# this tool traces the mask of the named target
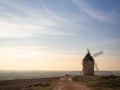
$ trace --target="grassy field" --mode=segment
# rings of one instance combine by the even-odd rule
[[[0,90],[52,90],[52,89],[56,84],[56,82],[60,79],[57,77],[49,77],[47,78],[42,78],[28,79],[24,79],[12,80],[0,81]],[[91,88],[91,90],[120,90],[120,76],[116,76],[110,75],[112,76],[77,76],[73,77],[73,80],[76,82],[80,82],[80,84],[84,84]]]
[[[51,90],[52,86],[53,88],[59,78],[57,77],[49,77],[47,78],[42,78],[28,79],[24,79],[12,80],[0,81],[0,90]]]
[[[79,81],[83,83],[84,84],[85,84],[89,87],[90,87],[94,90],[120,90],[120,76],[116,76],[110,75],[112,76],[96,76],[88,77],[86,76],[85,78],[79,77],[74,77],[75,82],[76,81]],[[86,81],[85,79],[86,77]]]
[[[58,80],[58,78],[53,78],[53,79],[47,82],[42,83],[44,82],[42,82],[38,84],[29,85],[27,88],[21,89],[24,90],[52,90],[52,89],[56,84],[56,83]]]

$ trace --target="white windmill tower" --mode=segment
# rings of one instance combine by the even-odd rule
[[[97,53],[95,53],[92,57],[91,54],[89,51],[90,50],[87,50],[88,52],[84,58],[83,61],[82,66],[83,64],[83,70],[82,71],[83,75],[88,76],[93,76],[94,74],[94,70],[96,68],[97,71],[99,71],[98,67],[96,63],[96,62],[93,57],[95,57],[100,55],[104,52],[102,51],[101,51]],[[94,68],[94,67],[95,67],[95,68]]]

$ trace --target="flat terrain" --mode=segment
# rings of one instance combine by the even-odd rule
[[[81,84],[83,83],[74,82],[72,79],[72,77],[64,77],[60,78],[60,79],[57,84],[53,89],[54,90],[92,90],[90,88],[85,85]]]
[[[0,90],[50,90],[48,89],[52,88],[52,84],[53,84],[57,81],[58,77],[51,77],[47,78],[40,78],[28,79],[24,79],[12,80],[0,81]]]
[[[12,80],[0,81],[0,90],[120,90],[120,76],[74,76],[76,77],[70,76],[64,76],[62,77],[56,77],[42,78],[28,79],[24,79]]]
[[[74,79],[73,80],[77,82],[80,82],[86,85],[92,89],[93,90],[120,90],[120,76],[117,76],[111,75],[109,76],[78,76],[74,77]]]

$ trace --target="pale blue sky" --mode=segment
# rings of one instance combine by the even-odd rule
[[[104,54],[97,58],[98,65],[101,70],[120,70],[120,29],[120,1],[118,0],[62,0],[0,0],[0,54],[1,70],[10,69],[17,69],[50,70],[81,70],[81,62],[86,53],[86,49],[89,48],[92,54],[98,51],[103,50]],[[110,65],[114,63],[113,67]],[[43,65],[46,63],[47,67]]]

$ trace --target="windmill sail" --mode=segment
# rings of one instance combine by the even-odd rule
[[[102,51],[95,53],[92,57],[90,52],[89,49],[87,49],[88,53],[86,55],[83,60],[83,70],[82,68],[83,75],[87,75],[92,76],[94,75],[94,67],[98,72],[99,70],[97,64],[93,57],[96,57],[104,53],[102,52],[104,51]]]
[[[96,57],[104,53],[102,52],[104,51],[101,51],[96,53],[92,56],[95,57]]]
[[[96,71],[99,71],[98,65],[97,64],[95,60],[94,59],[94,64]]]

